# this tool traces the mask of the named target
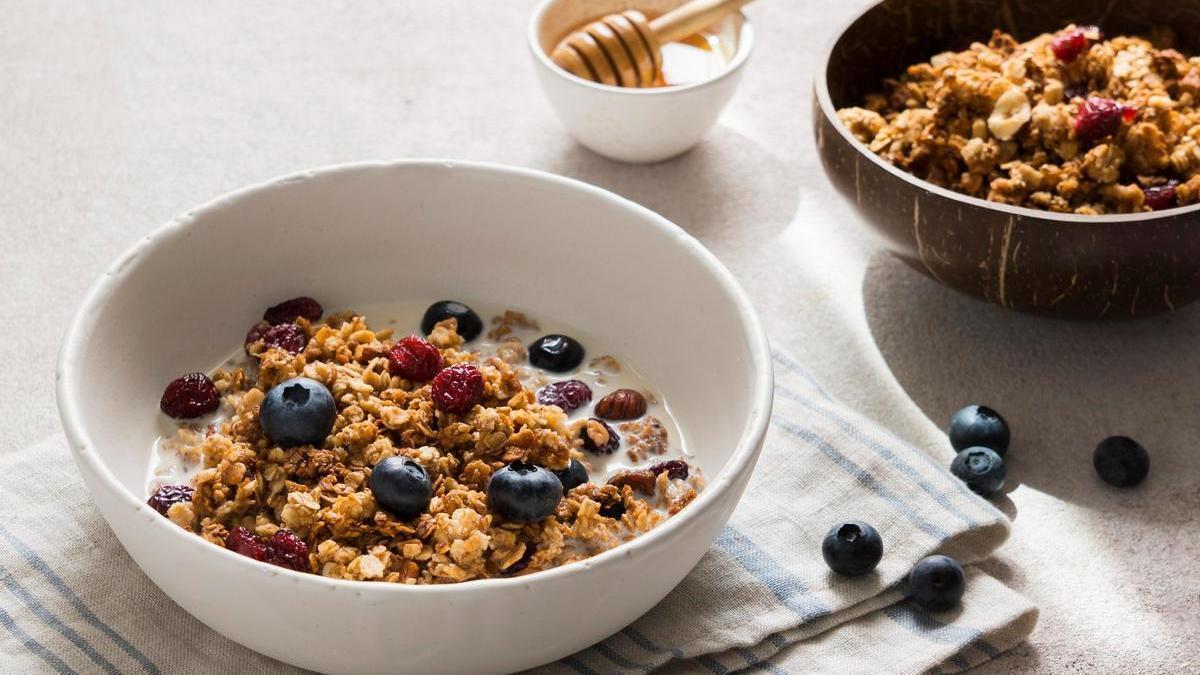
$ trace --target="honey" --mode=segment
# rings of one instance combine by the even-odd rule
[[[723,72],[728,66],[726,51],[717,36],[706,32],[702,32],[679,41],[662,45],[661,51],[663,64],[661,71],[652,86],[658,87],[687,85],[711,79]]]

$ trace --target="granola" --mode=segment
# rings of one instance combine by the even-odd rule
[[[673,471],[634,464],[608,464],[610,457],[586,454],[581,430],[587,428],[587,405],[574,412],[538,402],[536,386],[561,376],[529,367],[520,331],[537,330],[538,323],[513,311],[497,316],[490,339],[471,345],[458,332],[454,317],[437,323],[426,339],[440,357],[441,374],[471,363],[482,377],[482,392],[476,403],[460,414],[439,409],[431,382],[408,380],[388,365],[398,344],[390,329],[374,330],[363,316],[348,311],[314,320],[299,315],[291,321],[302,330],[307,342],[296,354],[263,341],[263,330],[249,334],[246,351],[209,376],[220,396],[220,409],[211,418],[180,422],[157,445],[161,465],[151,483],[164,517],[215,544],[258,559],[334,578],[416,584],[444,583],[529,574],[589,557],[643,534],[690,503],[704,483],[696,466],[682,479]],[[336,415],[325,441],[282,448],[264,431],[264,402],[273,387],[303,377],[329,389]],[[506,518],[488,494],[492,475],[519,464],[556,472],[565,487],[549,515],[529,523]],[[428,506],[412,517],[401,517],[384,507],[385,497],[372,491],[372,472],[391,457],[412,460],[429,480]],[[671,443],[659,417],[647,417],[629,439],[630,458],[653,437],[654,454],[666,452]],[[604,371],[582,369],[574,376],[599,380],[622,370],[616,358],[603,356]],[[271,557],[277,541],[287,545],[292,563],[284,564]],[[568,483],[569,471],[584,471],[582,484]],[[189,487],[166,484],[172,479],[189,481]],[[627,480],[628,472],[639,472],[638,481]]]
[[[991,201],[1058,212],[1096,215],[1150,211],[1200,203],[1200,57],[1187,57],[1172,47],[1176,36],[1162,29],[1147,38],[1123,36],[1106,39],[1097,27],[1071,25],[1057,33],[1040,35],[1024,43],[997,29],[987,43],[974,43],[965,51],[939,53],[924,63],[912,65],[899,78],[884,80],[884,92],[868,96],[863,106],[840,109],[838,116],[855,137],[888,162],[931,183]]]

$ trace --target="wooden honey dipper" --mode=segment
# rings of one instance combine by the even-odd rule
[[[738,10],[753,0],[693,0],[651,21],[636,9],[606,16],[572,33],[562,40],[551,54],[552,60],[561,68],[581,78],[608,85],[628,87],[648,87],[654,83],[662,66],[661,45],[691,36]]]

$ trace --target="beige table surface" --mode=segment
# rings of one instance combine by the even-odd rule
[[[484,160],[541,168],[599,184],[658,210],[700,238],[744,281],[778,343],[805,357],[827,388],[939,457],[948,452],[938,428],[954,408],[980,398],[1000,409],[1014,426],[1010,491],[1000,504],[1016,518],[1012,538],[986,568],[1042,606],[1041,623],[1029,642],[982,669],[988,672],[1177,672],[1200,668],[1200,348],[1200,309],[1161,319],[1109,325],[1063,323],[1016,316],[945,291],[879,252],[826,181],[809,137],[810,71],[830,33],[866,1],[763,0],[750,10],[760,38],[738,97],[704,145],[677,160],[652,167],[627,167],[595,157],[565,136],[536,86],[523,40],[532,0],[463,0],[299,3],[3,1],[0,34],[0,311],[2,448],[24,447],[57,432],[52,373],[59,339],[81,295],[113,258],[151,228],[223,191],[299,169],[354,160],[421,156]],[[1090,450],[1101,436],[1118,431],[1138,437],[1152,450],[1154,472],[1142,489],[1124,494],[1099,486],[1090,467]],[[812,358],[844,344],[845,359]]]

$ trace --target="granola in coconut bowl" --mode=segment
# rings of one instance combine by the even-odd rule
[[[1200,57],[1189,57],[1174,48],[1176,37],[1163,29],[1148,37],[1106,36],[1097,27],[1073,26],[1023,42],[997,30],[986,43],[975,43],[965,51],[940,53],[927,62],[911,65],[899,78],[886,80],[883,92],[868,97],[862,107],[843,108],[837,115],[856,138],[888,162],[931,183],[991,201],[1057,212],[1093,215],[1161,210],[1200,202]]]
[[[530,574],[592,556],[639,536],[687,506],[704,484],[698,468],[687,461],[679,432],[664,405],[627,365],[611,355],[592,356],[580,341],[563,334],[540,334],[538,322],[516,311],[497,314],[485,335],[481,317],[462,303],[443,301],[430,306],[421,320],[421,334],[397,338],[394,327],[374,329],[362,315],[350,312],[326,315],[317,301],[301,297],[270,308],[247,335],[243,352],[210,374],[191,373],[169,384],[160,403],[172,426],[157,443],[148,504],[177,525],[217,545],[266,563],[334,578],[414,584],[433,584]]]

